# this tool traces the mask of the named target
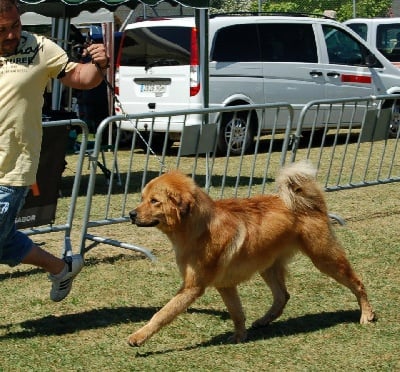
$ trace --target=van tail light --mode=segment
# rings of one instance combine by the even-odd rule
[[[200,86],[199,65],[199,54],[197,36],[197,30],[194,26],[191,31],[191,46],[190,69],[190,97],[194,96],[198,94],[200,90]]]
[[[123,33],[121,39],[115,66],[115,74],[114,93],[117,95],[119,95],[120,82],[119,75],[119,70],[120,68],[122,51],[124,46],[125,38],[125,33]]]
[[[119,65],[117,65],[115,70],[114,85],[114,93],[117,95],[119,95],[120,80],[119,77]]]

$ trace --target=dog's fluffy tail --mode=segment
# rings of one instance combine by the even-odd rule
[[[307,161],[292,163],[292,164],[282,169],[276,181],[277,185],[278,193],[288,208],[297,212],[308,212],[311,210],[327,213],[324,195],[322,190],[316,181],[316,169]]]

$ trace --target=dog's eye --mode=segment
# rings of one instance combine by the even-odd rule
[[[156,204],[160,202],[156,199],[154,198],[151,198],[150,203],[152,204]]]

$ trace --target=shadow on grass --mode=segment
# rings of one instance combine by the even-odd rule
[[[239,182],[238,186],[248,186],[251,180],[252,186],[262,185],[264,181],[267,183],[271,183],[275,181],[275,179],[271,177],[266,177],[265,180],[263,178],[254,176],[250,178],[249,176],[241,175],[239,178]],[[128,191],[129,194],[139,193],[141,189],[143,172],[131,172]],[[214,174],[212,177],[212,183],[214,187],[222,185],[222,181],[224,180],[224,187],[234,187],[238,181],[238,177],[226,175],[226,176]],[[69,176],[62,177],[60,193],[63,198],[71,197],[72,188],[75,177]],[[94,195],[108,195],[109,190],[108,185],[100,175],[96,174],[95,186],[94,191]],[[109,195],[121,195],[125,193],[125,184],[127,177],[127,172],[120,172],[122,183],[120,186],[115,182]],[[89,182],[89,175],[83,175],[81,178],[81,186],[79,190],[78,196],[86,196]],[[196,173],[196,181],[201,188],[205,186],[205,173]],[[148,171],[145,178],[145,185],[151,180],[159,176],[159,172],[152,171]]]
[[[25,321],[18,323],[0,325],[0,329],[7,333],[0,336],[0,340],[7,340],[24,339],[38,337],[71,334],[79,331],[105,328],[114,325],[131,323],[135,330],[135,323],[149,320],[159,309],[154,307],[119,307],[117,308],[109,308],[95,309],[79,313],[57,316],[50,315],[39,319]],[[314,314],[309,314],[295,318],[273,322],[266,327],[248,330],[248,338],[247,343],[259,340],[276,338],[299,334],[311,333],[332,327],[338,324],[359,322],[359,310],[348,310],[346,311],[329,312]],[[228,343],[227,338],[232,333],[228,332],[214,337],[208,341],[186,347],[155,351],[137,352],[137,357],[145,357],[157,354],[165,354],[171,352],[192,350],[201,347],[215,346]],[[187,311],[193,313],[200,313],[220,317],[225,320],[230,317],[226,311],[192,308]],[[16,327],[20,328],[16,331],[12,331]]]
[[[271,339],[301,334],[305,334],[314,332],[333,327],[338,324],[349,323],[358,323],[359,319],[359,310],[344,310],[335,312],[326,312],[315,314],[309,314],[295,318],[280,321],[276,321],[265,327],[257,328],[249,328],[246,343],[250,343],[260,340]],[[136,357],[147,357],[159,354],[166,354],[172,352],[187,351],[197,349],[201,347],[208,347],[222,345],[229,345],[228,337],[233,333],[227,332],[214,337],[208,341],[181,348],[167,349],[155,351],[150,351],[142,352],[137,348]]]
[[[134,327],[135,323],[147,321],[160,309],[155,307],[133,307],[123,307],[95,309],[83,312],[58,316],[50,315],[42,318],[31,320],[27,320],[20,323],[15,323],[0,325],[0,330],[5,330],[6,334],[0,336],[0,340],[13,339],[24,339],[45,336],[59,336],[73,333],[84,330],[89,330],[105,328],[114,325],[131,323]],[[203,309],[193,309],[189,312],[196,312],[226,318],[230,317],[227,313],[223,311]],[[20,329],[16,331],[11,330],[16,327]]]
[[[96,175],[94,195],[107,195],[109,191],[109,185],[108,181],[110,170],[102,164],[100,155],[98,166],[98,171]],[[327,133],[323,146],[327,147],[344,144],[348,141],[350,143],[356,143],[358,138],[359,133],[353,133],[347,138],[348,133],[341,133],[336,136],[335,133]],[[128,193],[139,193],[141,188],[142,183],[143,171],[133,171],[131,169]],[[62,176],[60,194],[64,197],[70,197],[75,175]],[[212,178],[214,186],[220,185],[224,176],[225,187],[232,187],[236,185],[237,180],[237,176],[222,175],[214,174]],[[110,195],[119,195],[125,192],[124,188],[128,173],[121,171],[120,175],[123,185],[118,185],[116,178]],[[249,177],[245,175],[241,175],[239,181],[239,185],[248,186],[250,181],[254,186],[263,184],[263,178],[257,177]],[[87,191],[90,176],[87,174],[81,176],[81,186],[79,190],[79,196],[85,196]],[[257,154],[268,153],[269,149],[269,139],[262,139],[259,144],[259,150]],[[308,133],[304,133],[300,141],[299,148],[308,148],[310,139]],[[159,170],[155,170],[147,169],[147,173],[145,179],[146,184],[152,179],[159,175]],[[282,147],[283,139],[275,139],[273,145],[272,152],[282,152]],[[321,147],[321,142],[320,133],[315,133],[311,147]],[[202,187],[204,186],[205,174],[196,174],[196,182]],[[175,147],[166,154],[169,157],[178,157],[178,148]],[[274,178],[268,178],[264,181],[269,183],[274,182]],[[182,158],[195,158],[194,154],[187,156],[182,156]],[[112,160],[108,160],[108,166],[112,167]],[[226,155],[218,155],[217,158],[224,158]],[[201,159],[206,154],[199,154]],[[143,156],[140,151],[137,155]],[[232,160],[237,157],[231,156]],[[130,152],[121,150],[126,153]]]

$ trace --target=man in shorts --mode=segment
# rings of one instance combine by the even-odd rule
[[[109,65],[109,60],[103,44],[92,44],[87,47],[86,52],[91,58],[92,63],[82,64],[69,61],[66,52],[55,43],[45,37],[22,31],[19,8],[17,0],[0,0],[0,263],[15,266],[21,263],[34,265],[47,271],[52,284],[50,295],[52,301],[62,301],[71,290],[73,280],[83,266],[83,259],[81,255],[73,255],[60,259],[34,244],[30,238],[16,229],[15,219],[24,202],[29,187],[35,183],[42,141],[42,119],[43,93],[50,78],[58,78],[64,85],[78,89],[92,89],[101,83],[105,72]]]

